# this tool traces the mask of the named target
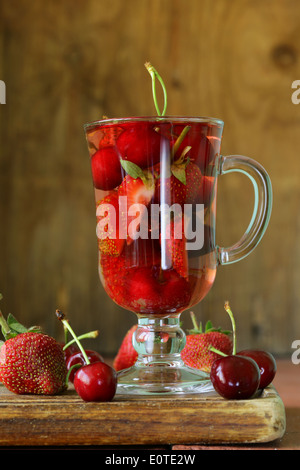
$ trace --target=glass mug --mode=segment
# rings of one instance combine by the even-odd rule
[[[268,225],[272,206],[272,189],[270,179],[266,171],[258,162],[243,156],[221,156],[220,149],[224,123],[220,119],[210,118],[168,117],[111,118],[89,123],[84,126],[89,152],[95,193],[99,263],[99,276],[106,292],[115,303],[137,315],[138,326],[133,337],[133,344],[138,354],[138,358],[134,366],[118,372],[118,394],[157,394],[196,393],[212,390],[207,373],[184,366],[180,353],[185,344],[185,334],[180,327],[180,316],[183,311],[192,307],[201,301],[213,286],[218,266],[236,262],[250,254],[260,241]],[[231,172],[240,172],[250,177],[254,190],[254,209],[248,228],[238,242],[227,248],[217,245],[215,238],[217,190],[218,177]]]

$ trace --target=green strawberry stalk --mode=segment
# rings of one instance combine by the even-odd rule
[[[205,330],[203,332],[202,323],[200,322],[199,326],[197,322],[195,314],[191,310],[190,314],[193,325],[193,329],[188,330],[190,334],[196,334],[212,332],[222,332],[222,333],[227,335],[231,334],[231,331],[226,331],[221,329],[221,328],[214,328],[211,321],[207,321],[205,326]]]
[[[5,319],[0,309],[0,325],[2,333],[3,336],[5,340],[7,340],[16,336],[21,333],[30,332],[36,332],[38,333],[43,332],[42,331],[41,327],[37,326],[33,326],[29,328],[26,327],[17,321],[15,317],[10,313],[8,314],[7,319]],[[1,293],[0,292],[0,301],[3,297]],[[3,342],[0,341],[0,347]]]
[[[167,94],[165,85],[161,77],[157,71],[152,65],[150,62],[145,62],[145,66],[151,77],[152,81],[152,90],[153,98],[156,110],[158,115],[160,116],[164,116],[166,111],[167,105]],[[157,102],[156,89],[156,79],[158,79],[158,80],[161,85],[163,91],[164,99],[164,105],[163,110],[161,113]]]
[[[181,133],[176,140],[174,145],[172,149],[172,157],[174,157],[182,142],[186,136],[189,131],[191,127],[192,126],[185,126],[185,127]],[[185,147],[185,148],[177,161],[178,163],[182,163],[183,159],[186,154],[191,148],[190,146]]]
[[[233,344],[233,348],[232,355],[235,355],[236,353],[236,326],[234,317],[228,301],[226,301],[224,305],[224,307],[229,316],[231,320],[232,328]],[[228,356],[222,352],[211,346],[209,349],[214,352],[222,356]]]

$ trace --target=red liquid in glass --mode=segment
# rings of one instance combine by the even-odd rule
[[[215,230],[216,195],[216,159],[219,154],[221,135],[221,130],[218,126],[203,122],[177,122],[173,117],[169,123],[167,119],[162,122],[150,120],[145,120],[100,124],[90,127],[87,133],[97,207],[102,204],[105,198],[112,204],[116,216],[114,232],[110,234],[112,243],[107,239],[99,240],[99,274],[104,287],[109,296],[122,307],[142,315],[170,315],[181,312],[201,301],[209,291],[214,281],[216,273]],[[152,206],[162,204],[161,197],[170,206],[179,203],[184,212],[187,203],[190,208],[197,210],[196,204],[204,204],[203,218],[204,244],[198,249],[187,249],[184,242],[168,244],[169,265],[165,265],[166,248],[161,233],[162,222],[152,212]],[[128,209],[123,206],[120,216],[120,195],[129,196],[133,186],[135,196],[144,203],[145,211],[138,227],[146,227],[142,237],[135,239],[127,237]],[[151,189],[144,197],[142,180],[137,177],[134,185],[120,161],[131,162],[153,179]],[[189,167],[185,166],[186,184],[170,173],[170,164],[179,159]],[[188,131],[178,146],[178,138],[188,125]],[[122,230],[126,234],[126,238],[118,236]],[[97,224],[101,218],[97,217]]]

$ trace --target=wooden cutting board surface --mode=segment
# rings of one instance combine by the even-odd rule
[[[216,394],[200,395],[185,397],[169,397],[131,398],[116,396],[111,403],[88,403],[83,401],[72,388],[62,394],[53,397],[45,396],[15,395],[0,385],[0,446],[30,446],[119,445],[172,445],[176,444],[253,443],[269,442],[283,436],[286,427],[285,410],[281,398],[273,387],[267,388],[260,397],[249,400],[224,400]]]

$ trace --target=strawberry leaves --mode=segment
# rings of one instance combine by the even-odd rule
[[[188,329],[189,334],[197,334],[213,332],[219,332],[224,334],[229,335],[232,333],[230,330],[224,330],[219,327],[220,328],[217,328],[213,327],[212,322],[209,320],[206,322],[204,331],[201,321],[198,325],[194,312],[190,312],[191,320],[192,318],[193,328],[189,330]]]
[[[134,179],[136,179],[140,178],[146,187],[149,188],[153,187],[154,183],[153,175],[148,171],[144,170],[143,170],[136,164],[128,160],[120,159],[121,166],[122,166],[126,173]]]
[[[19,334],[27,332],[34,332],[41,333],[41,329],[39,326],[35,326],[28,328],[23,325],[10,313],[8,315],[6,321],[1,311],[0,312],[0,325],[2,334],[5,340],[5,341],[18,335]],[[0,294],[0,300],[4,297]],[[3,343],[3,341],[0,341],[0,347]]]

